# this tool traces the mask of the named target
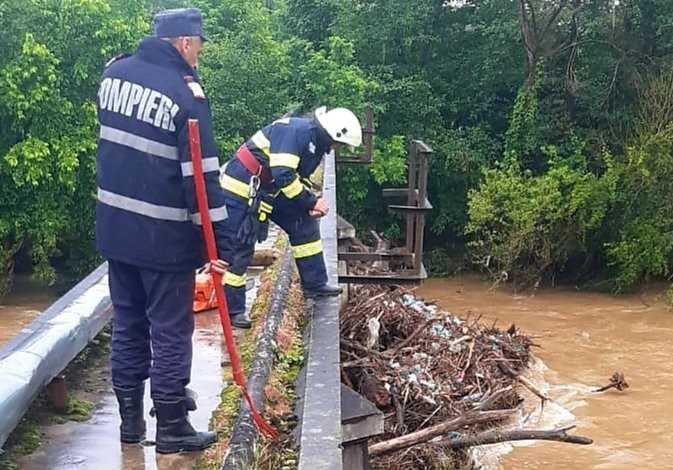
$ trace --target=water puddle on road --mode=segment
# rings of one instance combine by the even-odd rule
[[[20,460],[20,470],[43,470],[47,469],[70,470],[104,470],[187,470],[193,468],[200,453],[192,453],[165,455],[156,454],[154,446],[144,446],[136,444],[120,444],[119,439],[119,419],[117,402],[107,378],[100,392],[100,399],[90,420],[81,423],[71,422],[46,426],[44,444],[34,453]],[[190,421],[197,430],[206,430],[214,410],[220,402],[220,394],[224,385],[221,363],[227,356],[222,340],[219,316],[216,310],[195,314],[195,331],[193,341],[193,354],[192,379],[189,387],[198,392],[198,409],[190,414]],[[149,417],[147,411],[153,406],[149,396],[149,384],[146,384],[145,415],[147,423],[147,441],[154,441],[155,431],[155,420]]]

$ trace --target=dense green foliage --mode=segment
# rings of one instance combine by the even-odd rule
[[[620,291],[648,278],[667,276],[673,260],[673,69],[666,66],[673,53],[673,2],[666,0],[360,0],[194,0],[204,13],[211,41],[201,59],[201,74],[212,105],[222,160],[260,126],[301,103],[306,111],[319,105],[348,106],[361,113],[365,103],[374,106],[376,118],[375,163],[369,167],[339,165],[339,212],[363,229],[375,227],[396,242],[404,225],[385,211],[380,188],[404,185],[406,150],[410,139],[422,139],[434,148],[428,185],[434,208],[427,240],[435,258],[430,264],[441,273],[455,253],[474,263],[470,265],[528,285],[555,280],[578,282],[601,281]],[[51,280],[58,274],[81,274],[95,262],[92,243],[96,129],[94,100],[98,77],[106,60],[118,52],[132,51],[140,37],[149,32],[152,14],[159,8],[186,5],[180,0],[6,0],[0,4],[0,23],[8,47],[0,62],[0,296],[17,253],[28,253],[40,275]]]

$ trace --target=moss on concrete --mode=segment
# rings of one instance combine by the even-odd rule
[[[227,447],[230,435],[238,415],[241,393],[239,387],[234,383],[230,364],[223,368],[224,381],[229,385],[222,390],[220,404],[213,414],[210,427],[218,433],[218,442],[203,453],[198,459],[196,469],[201,470],[220,470]],[[238,352],[246,377],[253,360],[258,338],[262,331],[265,318],[271,298],[272,289],[277,279],[282,261],[278,260],[261,275],[256,299],[251,309],[251,317],[254,321],[254,327],[237,337]],[[275,247],[281,249],[288,244],[282,235]]]
[[[4,447],[6,450],[0,457],[0,470],[13,470],[18,469],[18,459],[35,451],[41,443],[43,435],[42,435],[40,422],[37,416],[30,414],[22,419],[8,439]]]
[[[297,398],[296,389],[296,382],[305,358],[305,350],[302,333],[307,322],[307,311],[296,274],[289,292],[285,314],[277,332],[276,338],[278,359],[270,375],[265,391],[267,400],[266,415],[273,423],[281,434],[278,440],[262,442],[256,449],[255,458],[252,468],[263,470],[292,470],[298,468],[298,445],[291,433],[297,424],[294,410]]]
[[[59,424],[71,421],[85,421],[89,419],[94,408],[94,404],[89,401],[79,398],[78,394],[89,391],[92,379],[89,375],[90,371],[96,369],[101,360],[108,356],[111,326],[107,325],[69,365],[63,373],[66,377],[69,397],[68,405],[64,413],[60,414],[54,410],[46,390],[42,390],[35,399],[28,411],[12,433],[3,447],[5,452],[0,455],[0,470],[12,470],[18,468],[18,462],[21,457],[32,453],[40,446],[43,435],[42,428],[53,423]]]
[[[68,402],[66,409],[63,414],[54,414],[51,418],[51,422],[58,424],[63,424],[69,421],[83,422],[90,419],[95,405],[90,401],[71,398]]]

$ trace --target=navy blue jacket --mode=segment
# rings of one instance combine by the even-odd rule
[[[279,190],[281,196],[293,202],[301,212],[306,212],[314,207],[317,199],[315,195],[303,185],[300,178],[308,178],[317,168],[320,164],[324,155],[331,151],[332,140],[325,130],[313,118],[282,118],[266,126],[253,135],[245,144],[262,165],[270,167],[273,183],[274,192]],[[239,180],[248,182],[250,176],[234,157],[228,164],[225,170],[225,174]]]
[[[220,258],[231,261],[227,247],[221,243],[227,216],[224,195],[218,182],[219,164],[213,133],[210,107],[195,71],[169,42],[150,37],[141,42],[135,55],[114,61],[104,71],[98,93],[98,115],[101,127],[97,155],[97,178],[96,239],[97,249],[107,258],[142,267],[163,271],[178,271],[194,269],[204,263],[203,239],[195,194],[187,124],[191,117],[199,120],[202,155],[211,217],[217,238]]]

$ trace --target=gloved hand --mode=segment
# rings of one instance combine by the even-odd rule
[[[259,225],[257,229],[257,242],[261,242],[265,241],[268,237],[269,226],[269,222],[267,221],[265,222],[259,222]]]
[[[273,199],[269,196],[259,192],[255,197],[249,199],[248,207],[248,211],[241,224],[237,233],[237,237],[241,243],[248,245],[264,241],[268,236],[269,216],[274,208],[270,203]]]
[[[314,190],[318,188],[317,187],[309,177],[300,176],[300,181],[306,188],[310,190]]]
[[[268,237],[269,223],[269,218],[273,210],[272,204],[273,200],[270,196],[266,194],[262,196],[259,207],[258,216],[259,222],[260,224],[258,228],[258,242],[263,242]]]

